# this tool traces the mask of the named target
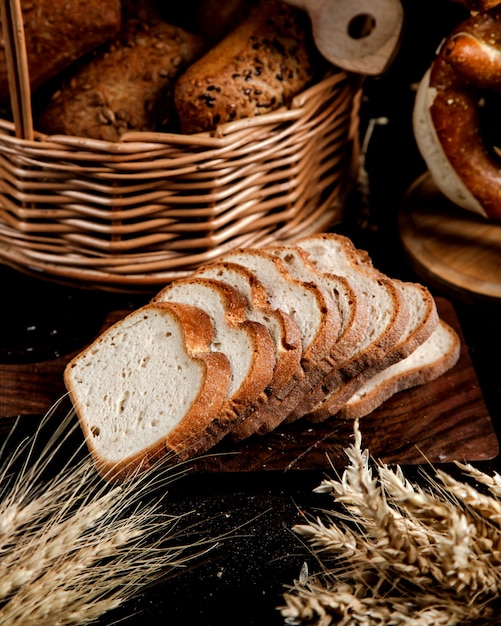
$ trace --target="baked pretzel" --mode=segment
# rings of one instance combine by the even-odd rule
[[[472,12],[479,12],[488,10],[493,8],[500,4],[501,4],[501,0],[464,0],[463,4]]]
[[[488,144],[487,138],[481,129],[481,103],[489,91],[501,93],[501,5],[489,10],[473,14],[455,29],[443,42],[418,91],[414,114],[414,129],[418,145],[432,175],[442,192],[457,204],[495,220],[501,219],[501,155],[495,146]]]

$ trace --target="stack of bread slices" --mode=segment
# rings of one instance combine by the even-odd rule
[[[234,250],[165,287],[152,300],[105,331],[67,365],[64,378],[88,445],[101,474],[120,479],[135,471],[145,469],[166,455],[181,461],[206,452],[226,437],[238,442],[252,436],[262,436],[277,428],[303,418],[310,425],[327,419],[364,417],[396,392],[428,382],[453,367],[459,358],[460,340],[455,331],[439,317],[433,296],[423,285],[390,278],[374,267],[369,256],[343,235],[321,233],[284,245]]]

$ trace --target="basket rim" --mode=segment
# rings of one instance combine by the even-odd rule
[[[352,178],[338,163],[342,157],[342,146],[350,144],[349,169],[353,169],[353,158],[358,146],[355,126],[362,93],[363,77],[332,65],[329,70],[296,95],[289,104],[271,112],[219,125],[212,131],[189,134],[174,132],[128,132],[116,142],[69,135],[51,135],[34,130],[31,137],[18,135],[15,121],[0,118],[1,168],[5,156],[6,180],[20,183],[11,189],[6,185],[7,204],[4,231],[0,231],[0,262],[47,279],[86,287],[129,292],[149,290],[188,274],[201,264],[213,261],[235,246],[259,247],[278,240],[291,241],[307,232],[318,232],[340,221]],[[278,156],[280,166],[299,188],[277,173],[269,177],[271,196],[263,201],[258,186],[242,219],[235,198],[240,202],[240,180],[227,168],[230,161],[240,177],[250,172],[257,176],[261,159]],[[192,190],[205,189],[214,178],[216,192],[197,197],[205,216],[186,214],[185,205],[192,206]],[[161,222],[163,230],[152,240],[139,217]],[[321,140],[317,150],[306,147],[298,153],[295,142],[304,142],[317,131]],[[306,168],[297,170],[289,166],[300,158],[317,163],[309,179]],[[151,204],[143,215],[134,215],[135,205],[146,194]],[[192,220],[189,225],[194,234],[181,242],[178,236],[186,227],[183,218]],[[178,186],[162,188],[164,177],[181,176]],[[44,203],[55,199],[60,202],[53,217]],[[284,207],[275,205],[290,186],[291,192]],[[57,176],[57,185],[48,189],[50,175]],[[29,222],[23,231],[15,219]],[[325,125],[331,118],[335,121],[327,133]],[[215,202],[229,196],[228,206]],[[88,195],[90,210],[83,211]],[[180,214],[169,213],[172,204]],[[248,148],[254,143],[260,147],[258,151]],[[38,210],[37,216],[21,212]],[[125,233],[135,235],[129,239],[121,237]],[[301,192],[301,203],[293,195]],[[71,184],[73,178],[84,181]],[[122,218],[134,221],[122,224]]]
[[[231,146],[239,135],[244,139],[252,129],[270,126],[285,122],[293,122],[300,119],[306,102],[320,90],[329,89],[342,82],[353,82],[355,91],[361,78],[340,68],[331,67],[323,77],[296,95],[288,105],[271,112],[218,125],[214,130],[200,133],[187,134],[172,132],[132,131],[124,134],[115,142],[78,136],[57,134],[51,135],[34,129],[32,138],[17,137],[16,122],[0,117],[0,132],[8,133],[1,139],[26,148],[40,149],[42,143],[45,148],[54,150],[63,149],[87,150],[98,153],[119,154],[129,154],[156,149],[165,144],[181,147],[188,146],[192,147],[220,149]]]

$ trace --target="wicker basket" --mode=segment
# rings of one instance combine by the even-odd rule
[[[168,133],[129,133],[116,143],[69,136],[46,136],[32,130],[30,98],[23,46],[15,37],[23,36],[19,0],[1,0],[5,38],[13,33],[10,77],[14,122],[0,120],[0,260],[21,270],[65,282],[110,290],[131,291],[153,290],[236,247],[265,245],[277,240],[290,240],[307,233],[324,230],[342,220],[347,197],[352,188],[358,155],[358,112],[361,92],[360,79],[337,70],[296,97],[287,109],[219,126],[216,132],[187,135]],[[15,24],[7,33],[6,22]]]

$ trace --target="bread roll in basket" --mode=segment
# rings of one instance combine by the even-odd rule
[[[323,230],[343,219],[347,197],[352,189],[358,160],[358,114],[361,91],[360,78],[330,65],[325,73],[275,111],[218,125],[213,130],[191,134],[178,132],[136,131],[123,133],[117,142],[72,135],[44,133],[34,124],[20,0],[3,0],[1,6],[7,49],[11,92],[12,118],[0,119],[0,260],[23,271],[67,283],[109,290],[149,292],[236,247],[267,244]]]

